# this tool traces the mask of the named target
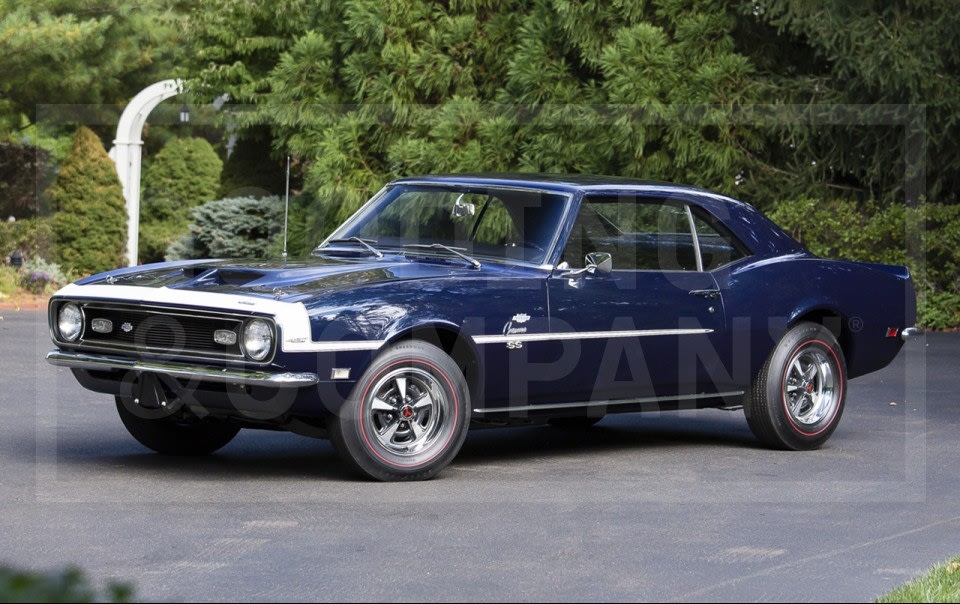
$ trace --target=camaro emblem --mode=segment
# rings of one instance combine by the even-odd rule
[[[526,326],[518,326],[531,320],[531,315],[524,313],[517,313],[505,324],[502,332],[504,335],[521,334],[527,333],[528,329]],[[522,346],[515,346],[515,348],[520,348]],[[514,348],[510,346],[508,344],[508,348]]]
[[[133,327],[132,323],[128,322],[126,322],[121,325],[122,332],[128,333],[132,331]]]

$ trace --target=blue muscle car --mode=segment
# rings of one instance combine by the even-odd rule
[[[610,412],[742,406],[756,438],[771,447],[798,450],[820,447],[834,431],[844,408],[848,379],[883,368],[899,353],[903,339],[915,334],[915,295],[906,267],[820,259],[809,252],[750,205],[722,195],[683,186],[607,177],[531,175],[455,175],[400,179],[390,183],[303,260],[174,262],[122,269],[86,278],[59,291],[49,304],[49,322],[56,348],[47,361],[70,368],[83,387],[115,396],[120,417],[132,436],[149,448],[167,454],[207,454],[225,445],[243,428],[279,429],[329,438],[348,463],[382,481],[432,477],[455,457],[472,425],[544,422],[566,430],[588,427]]]

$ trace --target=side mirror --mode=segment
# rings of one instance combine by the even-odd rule
[[[564,278],[571,278],[585,274],[607,274],[611,272],[612,268],[612,255],[605,252],[593,252],[586,255],[585,260],[585,268],[566,272],[559,275]]]
[[[585,264],[587,272],[591,273],[609,274],[612,269],[612,256],[610,253],[602,252],[593,252],[586,255],[585,260]]]

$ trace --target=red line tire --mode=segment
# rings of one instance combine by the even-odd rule
[[[847,387],[845,358],[835,336],[823,326],[815,323],[803,322],[790,329],[779,342],[755,379],[744,409],[749,426],[757,438],[768,447],[790,450],[810,450],[822,446],[834,432],[843,413]]]
[[[381,481],[425,480],[433,477],[451,462],[462,446],[469,428],[471,412],[469,390],[463,373],[457,363],[440,348],[421,341],[409,341],[395,344],[378,356],[357,383],[351,395],[329,425],[330,438],[341,457],[362,474]]]

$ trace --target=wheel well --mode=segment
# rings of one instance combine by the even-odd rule
[[[844,356],[848,368],[851,362],[851,335],[849,329],[845,329],[846,321],[845,317],[840,313],[831,309],[817,309],[806,313],[797,318],[793,323],[804,322],[812,322],[822,325],[830,331],[838,341]]]
[[[401,334],[390,340],[390,343],[407,340],[415,340],[427,342],[440,348],[450,355],[461,369],[467,382],[472,400],[477,401],[481,395],[481,383],[480,364],[476,351],[468,340],[457,331],[448,327],[438,326],[420,326]]]

